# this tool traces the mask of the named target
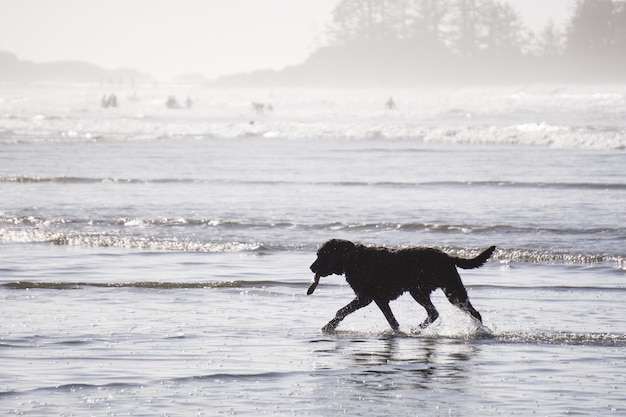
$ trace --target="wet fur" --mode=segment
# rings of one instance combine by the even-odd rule
[[[419,326],[425,328],[438,318],[439,314],[430,299],[431,292],[440,287],[451,303],[463,310],[482,323],[481,315],[471,304],[456,267],[467,269],[477,268],[483,265],[495,250],[495,246],[490,247],[474,258],[468,259],[452,257],[439,250],[428,248],[392,249],[377,247],[368,247],[348,241],[333,239],[323,244],[317,252],[317,258],[310,268],[315,274],[315,281],[307,293],[312,294],[320,278],[334,274],[345,275],[346,280],[356,294],[356,298],[337,312],[335,317],[322,329],[326,332],[332,332],[347,315],[374,302],[380,308],[393,330],[399,330],[399,325],[389,306],[389,302],[408,291],[416,301],[426,309],[427,317]]]

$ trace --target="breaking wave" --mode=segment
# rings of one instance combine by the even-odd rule
[[[184,184],[197,183],[259,185],[314,185],[344,187],[367,187],[395,189],[409,189],[423,187],[471,187],[480,188],[484,187],[538,189],[604,190],[626,190],[626,183],[622,182],[605,183],[597,182],[531,182],[509,181],[435,181],[413,182],[385,181],[351,181],[331,182],[325,181],[283,180],[266,181],[260,180],[201,179],[187,178],[126,178],[55,176],[51,177],[41,176],[24,176],[0,176],[0,183],[32,184],[43,183],[76,184],[92,184],[105,183],[128,184]]]
[[[447,143],[481,145],[509,145],[583,149],[626,149],[626,127],[588,126],[564,126],[545,123],[515,123],[503,126],[492,124],[431,127],[416,123],[409,118],[376,121],[360,120],[358,124],[348,123],[283,120],[265,120],[252,124],[248,118],[208,124],[198,119],[193,126],[188,123],[171,126],[163,120],[144,120],[139,124],[124,120],[120,123],[126,126],[121,131],[113,127],[108,131],[99,131],[100,127],[93,121],[94,125],[77,132],[74,121],[61,121],[50,126],[51,131],[46,131],[46,126],[37,125],[35,134],[29,120],[11,119],[13,127],[0,132],[0,144],[103,142],[111,141],[130,142],[156,140],[206,140],[251,138],[302,140],[327,139],[352,140],[408,140],[431,143]],[[166,130],[160,134],[152,135],[144,133],[156,130]]]
[[[436,143],[485,144],[553,147],[561,148],[626,149],[626,127],[623,121],[626,111],[623,86],[567,86],[541,85],[533,86],[401,90],[396,92],[397,111],[384,111],[379,90],[284,89],[276,93],[274,111],[259,115],[250,106],[250,99],[259,95],[256,91],[209,90],[198,93],[198,105],[188,112],[173,115],[165,109],[161,100],[126,103],[113,114],[99,111],[101,89],[95,86],[79,96],[57,91],[56,100],[45,100],[47,91],[26,90],[23,94],[29,98],[27,107],[23,101],[5,101],[1,115],[0,144],[44,143],[117,142],[190,139],[201,140],[253,138],[302,140],[321,139],[368,140],[406,140]]]
[[[620,269],[626,269],[626,256],[620,252],[582,252],[570,249],[542,248],[538,240],[537,247],[514,247],[520,236],[568,236],[577,241],[600,239],[606,242],[619,242],[626,239],[626,227],[569,227],[564,229],[536,226],[427,223],[418,222],[400,223],[389,222],[371,223],[300,223],[289,220],[260,221],[227,219],[180,218],[176,219],[160,218],[145,219],[137,218],[90,219],[82,218],[44,218],[32,216],[14,217],[0,214],[0,242],[11,243],[47,243],[57,245],[163,251],[216,253],[231,252],[315,251],[323,240],[336,235],[353,235],[355,241],[360,241],[359,236],[365,236],[385,234],[406,241],[405,233],[412,234],[410,241],[424,241],[435,242],[431,246],[437,247],[454,256],[463,257],[472,257],[480,247],[461,247],[436,244],[442,241],[460,235],[464,241],[497,243],[498,248],[491,259],[506,263],[516,262],[550,264],[611,264]],[[305,240],[292,240],[293,235]],[[507,246],[497,242],[510,242]],[[410,247],[399,243],[398,247]]]
[[[166,282],[154,281],[122,282],[98,282],[78,281],[74,282],[70,281],[65,282],[55,281],[23,281],[3,282],[0,286],[7,289],[20,290],[40,289],[61,290],[73,290],[93,287],[96,288],[124,288],[145,289],[166,290],[189,289],[217,289],[240,288],[260,288],[280,286],[283,287],[300,287],[304,288],[309,284],[308,282],[298,283],[294,283],[271,281],[256,281],[235,280],[231,281],[209,282]]]
[[[526,343],[537,344],[562,345],[599,346],[608,346],[621,347],[626,346],[626,335],[622,334],[606,333],[585,333],[563,332],[545,332],[522,331],[518,332],[511,332],[497,333],[491,336],[494,341],[502,343],[528,344]]]
[[[473,328],[463,328],[437,329],[430,327],[425,330],[417,330],[406,333],[402,332],[394,332],[389,330],[369,332],[350,330],[338,330],[321,339],[311,340],[312,343],[324,342],[336,338],[344,339],[383,338],[402,338],[449,341],[453,343],[459,341],[464,343],[511,344],[556,345],[583,346],[612,347],[626,347],[626,334],[616,333],[581,333],[565,331],[534,331],[528,330],[497,332],[482,326],[477,326]]]

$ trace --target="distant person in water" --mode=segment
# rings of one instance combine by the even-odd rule
[[[252,106],[254,111],[258,114],[264,114],[266,110],[270,112],[274,110],[273,105],[270,103],[264,104],[266,103],[256,102],[252,102]]]
[[[263,114],[265,109],[265,105],[264,103],[256,102],[252,102],[252,106],[254,110],[257,114]]]
[[[180,108],[180,106],[174,95],[170,95],[172,96],[169,96],[166,102],[166,107],[171,109],[176,108]]]
[[[396,110],[397,108],[395,103],[392,97],[390,96],[388,100],[387,100],[385,104],[385,108],[389,110]]]
[[[109,96],[103,95],[101,102],[101,106],[104,108],[112,107],[115,108],[118,106],[117,101],[116,95],[114,94],[110,94]]]
[[[187,108],[191,108],[193,106],[193,102],[190,96],[187,96],[187,98],[185,102]]]

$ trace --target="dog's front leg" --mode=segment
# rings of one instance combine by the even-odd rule
[[[389,306],[388,301],[379,300],[375,300],[376,303],[383,313],[385,317],[394,331],[398,331],[399,329],[399,324],[395,318]]]
[[[359,309],[368,305],[373,301],[370,299],[357,297],[354,300],[344,307],[337,311],[335,318],[334,318],[322,328],[322,331],[326,333],[334,331],[340,322],[348,315]]]

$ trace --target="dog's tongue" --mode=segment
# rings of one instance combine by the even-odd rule
[[[320,276],[319,274],[315,274],[314,280],[311,284],[309,288],[308,287],[307,295],[311,295],[313,293],[317,286],[319,282]]]

